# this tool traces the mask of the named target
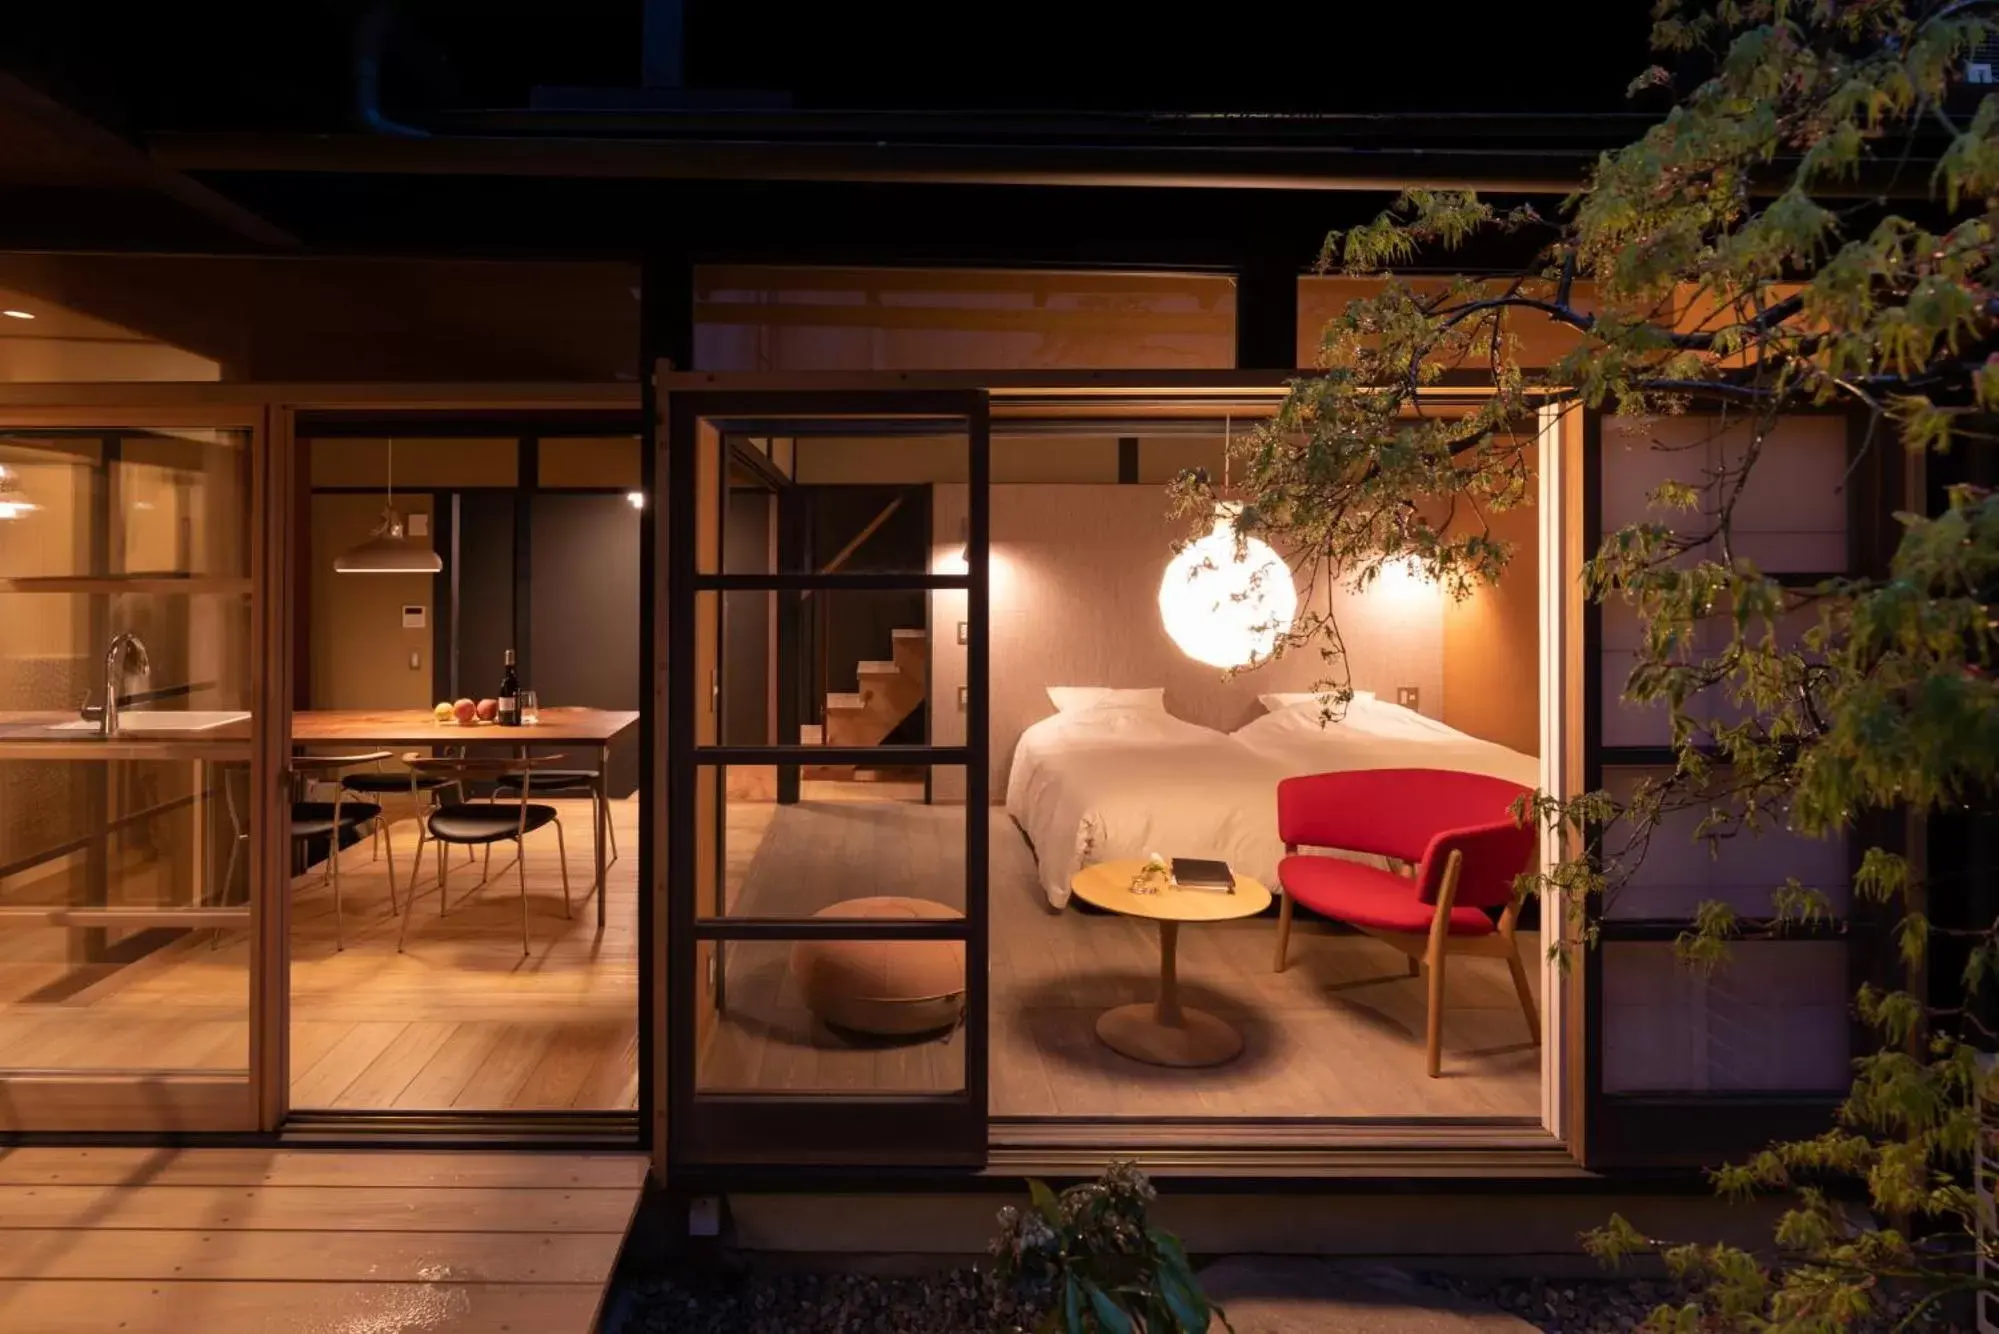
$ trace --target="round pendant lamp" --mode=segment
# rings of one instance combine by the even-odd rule
[[[18,473],[0,464],[0,522],[21,518],[39,507],[31,500],[22,487]]]
[[[1240,668],[1269,657],[1297,614],[1297,595],[1290,568],[1269,545],[1252,537],[1239,547],[1231,526],[1239,507],[1221,504],[1209,532],[1173,557],[1162,578],[1158,597],[1163,626],[1176,645],[1192,659],[1219,668]]]
[[[334,568],[337,573],[393,574],[398,573],[436,574],[442,571],[441,557],[427,544],[420,545],[409,540],[404,517],[393,505],[393,439],[387,442],[388,464],[385,504],[381,522],[366,540],[336,557]]]

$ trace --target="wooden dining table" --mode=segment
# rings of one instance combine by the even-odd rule
[[[595,812],[595,881],[599,927],[605,923],[605,889],[607,870],[608,785],[611,744],[638,723],[638,712],[578,707],[542,707],[536,724],[517,726],[441,723],[429,709],[393,710],[306,710],[293,713],[290,742],[297,746],[347,745],[368,747],[453,748],[517,747],[524,757],[529,747],[561,746],[596,750],[598,779]]]

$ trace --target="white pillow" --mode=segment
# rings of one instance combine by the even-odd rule
[[[1059,714],[1106,706],[1134,708],[1164,712],[1163,687],[1123,689],[1102,687],[1048,686],[1045,691]]]
[[[1311,692],[1284,692],[1258,695],[1258,701],[1269,712],[1275,713],[1294,706],[1309,703],[1323,705],[1328,695]],[[1354,702],[1375,701],[1374,691],[1356,691],[1352,692]]]

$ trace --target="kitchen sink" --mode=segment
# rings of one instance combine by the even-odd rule
[[[140,734],[201,732],[249,720],[251,714],[241,711],[168,711],[134,710],[119,714],[120,734]],[[102,731],[100,722],[93,719],[80,719],[50,726],[51,731],[71,733],[96,733]]]

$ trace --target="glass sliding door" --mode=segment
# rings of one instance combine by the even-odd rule
[[[284,545],[272,535],[261,407],[100,412],[12,408],[0,413],[0,790],[0,1130],[228,1131],[255,1128],[266,1119],[253,1077],[263,1037],[257,998],[266,979],[256,935],[275,835],[259,795],[274,790],[267,590]]]
[[[986,598],[988,443],[985,395],[971,392],[702,392],[674,393],[665,406],[666,553],[668,1098],[671,1158],[678,1163],[980,1163],[985,1155],[987,1098],[987,878],[988,820]],[[934,485],[956,483],[970,494],[966,523],[939,534],[929,505]],[[931,672],[934,636],[967,636],[964,680],[940,683]],[[962,591],[965,625],[931,624],[932,593]]]

